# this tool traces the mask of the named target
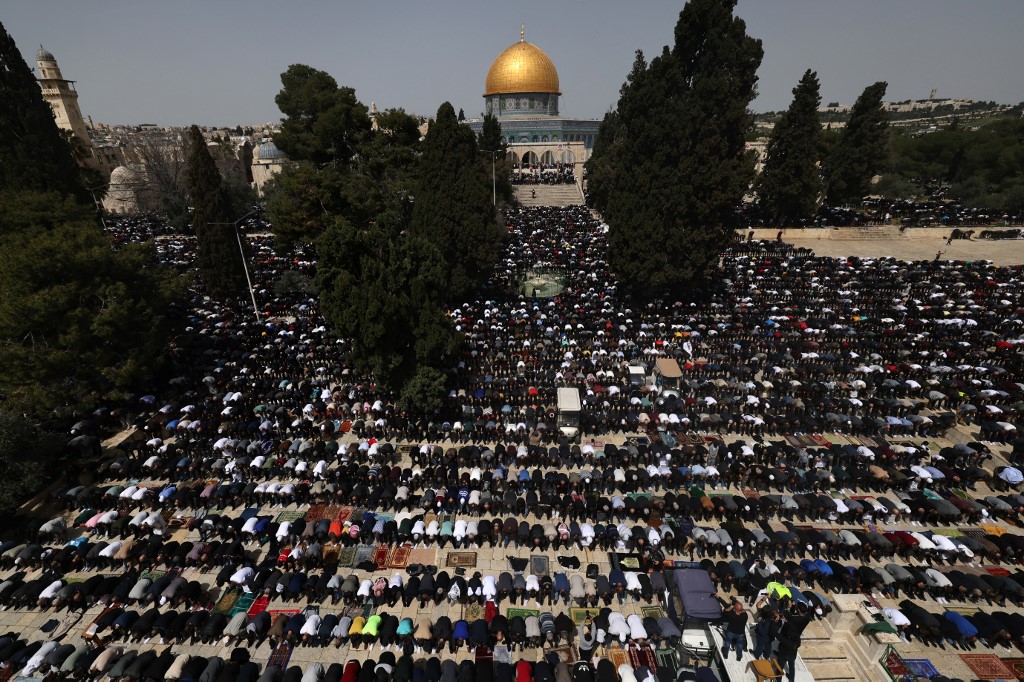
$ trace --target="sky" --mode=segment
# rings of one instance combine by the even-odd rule
[[[519,38],[520,22],[526,24],[526,39],[543,49],[555,63],[562,87],[561,112],[565,117],[599,118],[613,106],[638,48],[650,57],[671,41],[683,0],[475,0],[409,1],[281,0],[97,0],[89,3],[60,0],[17,0],[5,4],[0,19],[32,67],[40,43],[55,55],[65,78],[77,81],[80,108],[95,121],[113,124],[228,125],[271,122],[281,119],[273,98],[280,88],[280,75],[290,64],[303,63],[331,73],[340,84],[354,87],[361,102],[430,116],[446,99],[469,117],[480,116],[485,76],[493,57]],[[865,86],[880,79],[889,82],[887,100],[925,99],[934,87],[938,96],[1015,103],[1024,99],[1024,44],[1019,35],[1024,22],[1024,0],[740,0],[735,13],[746,21],[748,34],[764,41],[755,111],[782,110],[788,105],[793,87],[808,67],[818,71],[824,102],[851,103]]]

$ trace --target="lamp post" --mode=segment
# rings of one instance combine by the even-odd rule
[[[492,202],[495,207],[496,205],[496,181],[495,170],[496,156],[503,152],[500,150],[489,150],[481,149],[480,152],[491,154],[492,164]]]
[[[235,233],[246,279],[256,320],[259,322],[260,318],[259,310],[256,301],[249,270],[239,229],[240,223],[257,212],[255,209],[241,217],[232,223],[218,222],[208,223],[208,226],[219,225],[231,225]]]

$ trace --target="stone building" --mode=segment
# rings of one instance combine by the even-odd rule
[[[273,141],[268,140],[257,147],[253,154],[252,167],[252,179],[258,195],[262,197],[265,184],[276,174],[280,172],[287,159],[284,153],[277,148]]]
[[[509,158],[512,164],[529,166],[571,163],[580,165],[589,158],[600,124],[600,120],[564,118],[559,113],[561,86],[556,68],[551,59],[539,47],[525,41],[525,32],[521,29],[520,40],[502,51],[489,67],[485,82],[485,113],[497,117],[504,137],[509,145]],[[479,135],[483,125],[482,118],[470,121],[470,125]]]
[[[92,141],[78,103],[78,93],[75,86],[75,82],[64,78],[55,58],[51,52],[41,46],[36,54],[37,70],[37,79],[44,99],[53,109],[55,120],[59,128],[70,131],[81,143],[77,156],[80,164],[97,170],[105,177],[124,160],[119,149],[114,146],[105,146],[98,148]]]

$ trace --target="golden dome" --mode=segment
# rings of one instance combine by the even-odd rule
[[[541,49],[530,43],[521,40],[508,47],[493,62],[487,74],[484,96],[509,93],[541,93],[560,94],[558,74],[552,61]]]

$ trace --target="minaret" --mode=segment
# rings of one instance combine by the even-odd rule
[[[44,100],[52,107],[58,127],[73,132],[90,151],[91,144],[83,117],[78,104],[78,94],[72,81],[63,78],[59,67],[52,53],[41,46],[36,55],[39,75],[38,80]]]

